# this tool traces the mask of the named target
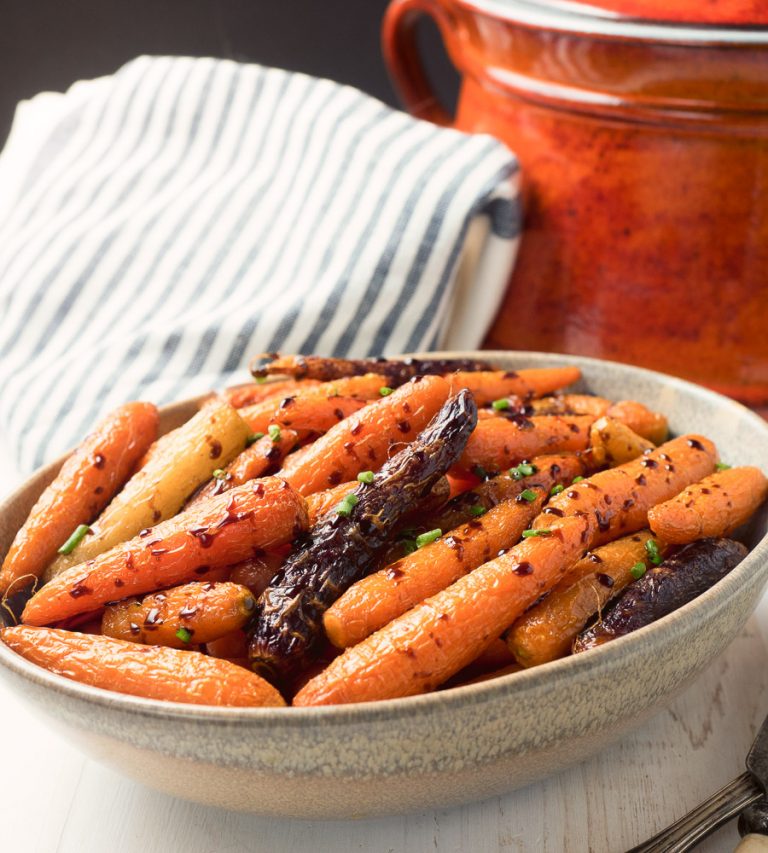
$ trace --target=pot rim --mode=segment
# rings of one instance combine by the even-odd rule
[[[541,28],[574,35],[586,35],[632,41],[658,42],[686,46],[716,46],[729,47],[768,46],[768,27],[759,25],[700,24],[671,22],[622,16],[613,12],[570,0],[455,0],[459,5],[479,13],[532,28]]]

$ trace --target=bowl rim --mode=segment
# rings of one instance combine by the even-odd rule
[[[313,723],[324,726],[376,723],[377,719],[390,721],[502,700],[520,691],[546,689],[563,677],[575,678],[619,664],[629,647],[637,657],[651,652],[660,644],[672,640],[681,622],[708,612],[712,614],[725,607],[749,574],[763,572],[763,586],[768,580],[768,535],[768,530],[739,565],[707,591],[659,621],[589,651],[478,683],[450,688],[421,695],[370,702],[311,707],[243,708],[177,703],[134,696],[91,686],[54,674],[28,661],[0,642],[0,665],[26,680],[60,694],[130,714],[156,719],[198,722],[249,723],[259,726],[303,727]],[[573,364],[584,368],[585,374],[593,367],[606,365],[631,377],[639,376],[698,397],[763,430],[768,448],[768,422],[738,402],[691,382],[660,372],[608,360],[565,354],[505,350],[460,351],[437,351],[413,355],[448,358],[475,357],[490,360],[512,357],[522,362],[530,359],[539,363]],[[34,472],[0,504],[0,514],[16,501],[32,479],[62,464],[64,456]],[[193,397],[163,406],[162,411],[193,404],[202,397]]]

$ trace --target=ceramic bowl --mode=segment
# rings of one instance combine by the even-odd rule
[[[595,650],[491,681],[411,698],[350,706],[292,709],[220,709],[147,700],[91,688],[44,671],[0,645],[0,674],[44,721],[53,725],[89,754],[142,783],[180,797],[233,809],[297,818],[356,818],[454,805],[506,792],[580,761],[644,721],[665,704],[724,650],[751,614],[768,580],[768,512],[764,509],[744,533],[752,552],[736,569],[704,595],[659,622]],[[716,441],[723,458],[732,464],[755,464],[768,472],[768,424],[740,405],[701,388],[667,376],[619,364],[567,356],[527,353],[482,353],[507,369],[574,363],[583,369],[583,388],[614,399],[634,398],[668,414],[673,432],[699,431]],[[0,554],[4,554],[35,499],[55,474],[58,462],[39,471],[0,507]],[[170,429],[190,416],[196,405],[191,400],[164,409],[163,429]]]

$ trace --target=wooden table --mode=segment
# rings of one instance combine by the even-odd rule
[[[313,822],[283,821],[233,813],[188,803],[149,790],[86,758],[44,726],[0,683],[3,773],[0,785],[0,850],[15,853],[226,853],[330,851],[334,853],[452,851],[459,853],[492,853],[496,851],[523,851],[535,853],[611,853],[625,850],[663,827],[743,771],[745,753],[768,709],[768,597],[742,634],[710,668],[663,712],[646,725],[591,760],[540,783],[502,797],[449,810],[357,822]],[[739,839],[733,823],[700,845],[702,853],[732,851]],[[0,461],[0,494],[8,490],[14,474]]]

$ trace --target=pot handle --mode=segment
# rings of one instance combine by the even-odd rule
[[[438,0],[392,0],[385,13],[382,28],[382,50],[389,73],[398,94],[409,112],[416,117],[427,120],[442,126],[453,126],[454,120],[440,103],[426,75],[417,44],[415,26],[418,19],[424,14],[432,17],[439,29],[445,43],[449,44],[455,33],[455,24],[450,14]]]

